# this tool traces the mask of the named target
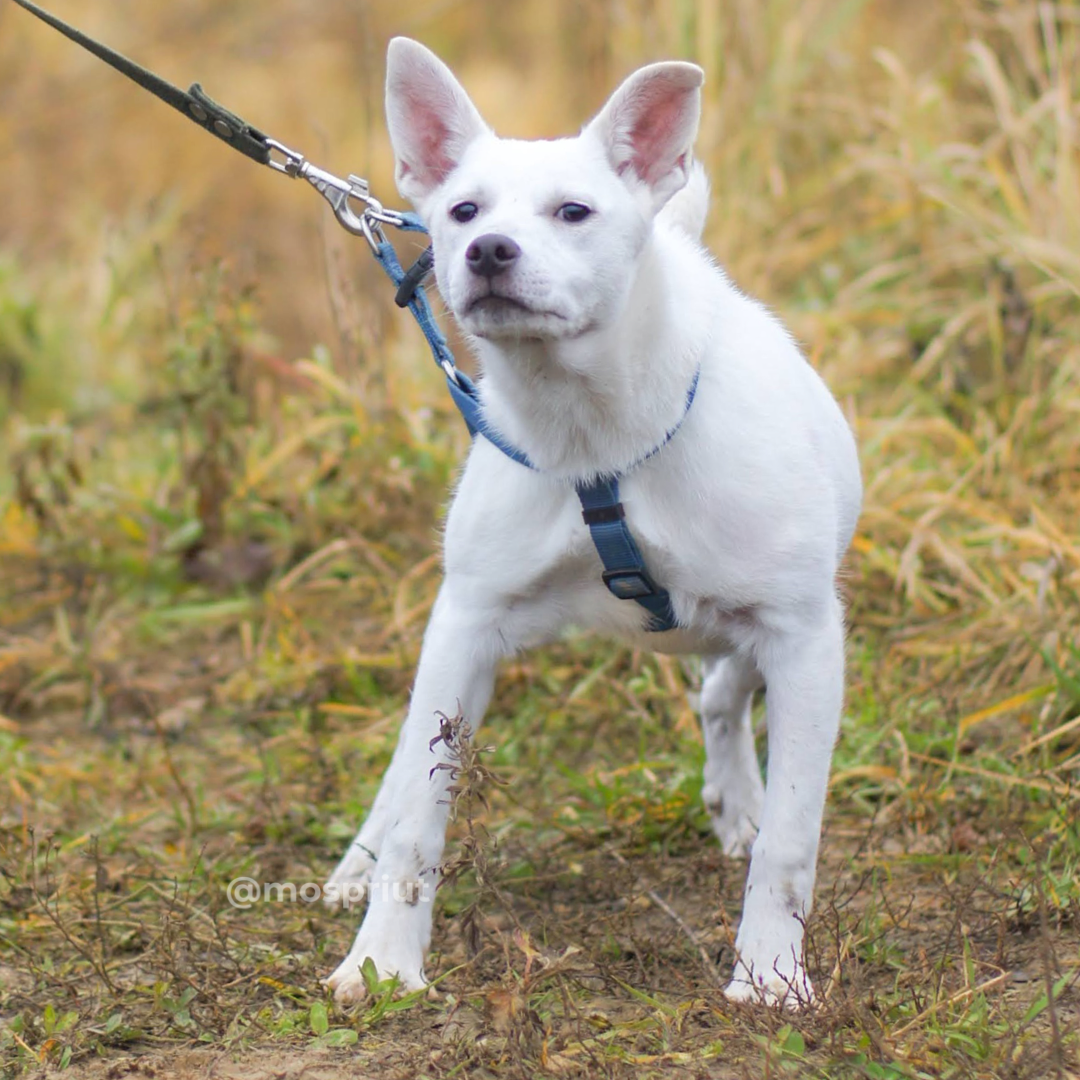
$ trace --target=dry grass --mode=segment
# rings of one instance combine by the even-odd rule
[[[55,1],[58,10],[179,82],[199,78],[214,97],[332,169],[361,171],[393,202],[378,99],[386,37],[411,32],[444,53],[498,129],[523,136],[572,130],[627,69],[658,56],[694,57],[709,69],[701,150],[714,182],[710,243],[737,281],[781,311],[844,403],[860,438],[868,500],[845,579],[851,605],[850,692],[834,773],[810,954],[823,1005],[797,1018],[730,1007],[717,991],[740,906],[743,868],[715,852],[699,802],[701,749],[684,693],[694,676],[675,663],[576,638],[507,667],[483,737],[494,749],[464,760],[452,870],[435,925],[439,999],[400,998],[379,984],[359,1012],[336,1011],[317,981],[345,950],[355,919],[298,902],[229,907],[224,888],[236,877],[321,882],[371,799],[390,750],[438,576],[435,524],[465,438],[416,333],[397,313],[365,250],[321,217],[315,196],[235,157],[9,5],[0,12],[0,581],[0,1067],[12,1076],[61,1068],[96,1076],[502,1075],[928,1077],[1075,1077],[1080,1023],[1080,835],[1077,820],[1080,721],[1080,5],[1020,0],[858,4],[850,0],[444,3],[403,11],[388,3],[194,2],[167,9]]]

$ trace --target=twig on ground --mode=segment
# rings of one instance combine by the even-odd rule
[[[643,893],[665,914],[670,918],[691,943],[697,952],[702,964],[712,983],[716,986],[723,986],[724,980],[719,970],[714,963],[693,929],[654,889],[645,888]],[[612,857],[624,867],[628,867],[629,863],[618,851],[610,850]]]

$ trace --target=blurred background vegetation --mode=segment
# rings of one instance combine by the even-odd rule
[[[1029,875],[1061,922],[1077,903],[1076,783],[1080,735],[1080,4],[1026,0],[420,0],[183,0],[52,0],[55,12],[178,84],[198,81],[225,106],[332,171],[362,173],[385,203],[398,206],[381,107],[386,40],[399,32],[423,40],[453,67],[497,132],[530,138],[574,132],[633,67],[659,58],[691,58],[707,70],[699,153],[713,180],[707,243],[739,284],[786,319],[841,401],[861,443],[867,504],[844,578],[852,624],[849,708],[834,781],[834,811],[889,822],[899,836]],[[113,837],[117,860],[134,842],[167,839],[146,873],[180,874],[194,850],[233,859],[249,801],[279,847],[329,865],[372,793],[399,715],[438,576],[436,521],[467,439],[415,327],[398,310],[364,243],[341,232],[312,191],[244,160],[10,3],[0,5],[0,744],[9,790],[0,790],[9,879],[34,864],[28,826],[49,827],[74,847],[134,800],[148,815]],[[694,825],[698,746],[681,693],[694,677],[676,663],[570,646],[512,665],[495,707],[504,742],[497,765],[518,779],[518,802],[543,770],[519,727],[551,713],[562,760],[592,778],[646,733],[671,769],[675,819]],[[65,948],[47,919],[19,919],[24,940]],[[609,749],[567,743],[579,724],[609,735]],[[896,998],[906,1047],[925,1033]],[[563,792],[568,803],[597,795],[590,779]],[[41,1047],[51,1035],[27,1020],[21,1038]],[[50,748],[60,739],[80,750],[62,767]],[[153,810],[177,794],[187,810],[162,818]],[[646,819],[650,780],[629,799]],[[540,785],[531,812],[560,799]],[[90,871],[69,867],[73,897]],[[1039,843],[1005,837],[1009,821]]]
[[[989,666],[990,679],[956,683],[959,697],[1005,689],[1050,649],[1066,660],[1078,580],[1077,299],[1080,282],[1080,189],[1077,152],[1077,6],[992,0],[923,4],[850,0],[659,0],[494,4],[234,2],[154,6],[119,0],[59,11],[177,83],[198,79],[227,106],[332,170],[365,174],[386,203],[397,203],[381,108],[384,44],[394,32],[417,35],[447,58],[498,131],[526,137],[574,131],[632,67],[662,57],[691,57],[708,71],[699,152],[713,180],[708,242],[739,284],[780,311],[841,399],[863,445],[868,501],[852,567],[856,617],[938,635],[906,650]],[[247,162],[12,5],[0,12],[0,461],[0,538],[11,555],[79,550],[79,560],[127,559],[149,574],[168,570],[170,554],[204,585],[263,584],[329,542],[380,485],[437,494],[466,445],[414,329],[397,311],[364,244],[341,233],[312,191]],[[431,548],[430,505],[412,500],[420,548]]]

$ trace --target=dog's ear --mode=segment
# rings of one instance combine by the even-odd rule
[[[629,182],[645,184],[653,196],[653,211],[657,211],[687,182],[692,159],[692,149],[700,114],[700,90],[705,74],[698,65],[682,62],[665,62],[643,67],[625,80],[585,130],[600,139],[615,170]]]
[[[441,184],[458,163],[464,150],[473,139],[489,130],[474,105],[448,68],[427,48],[407,38],[395,37],[389,44],[387,61],[386,112],[390,137],[395,156],[395,176],[399,192],[416,205]]]

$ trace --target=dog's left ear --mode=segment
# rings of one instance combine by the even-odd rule
[[[625,80],[585,131],[594,135],[601,141],[615,170],[628,181],[644,184],[652,193],[654,214],[687,182],[700,113],[700,88],[704,80],[704,71],[696,65],[684,62],[664,62],[643,67]]]

